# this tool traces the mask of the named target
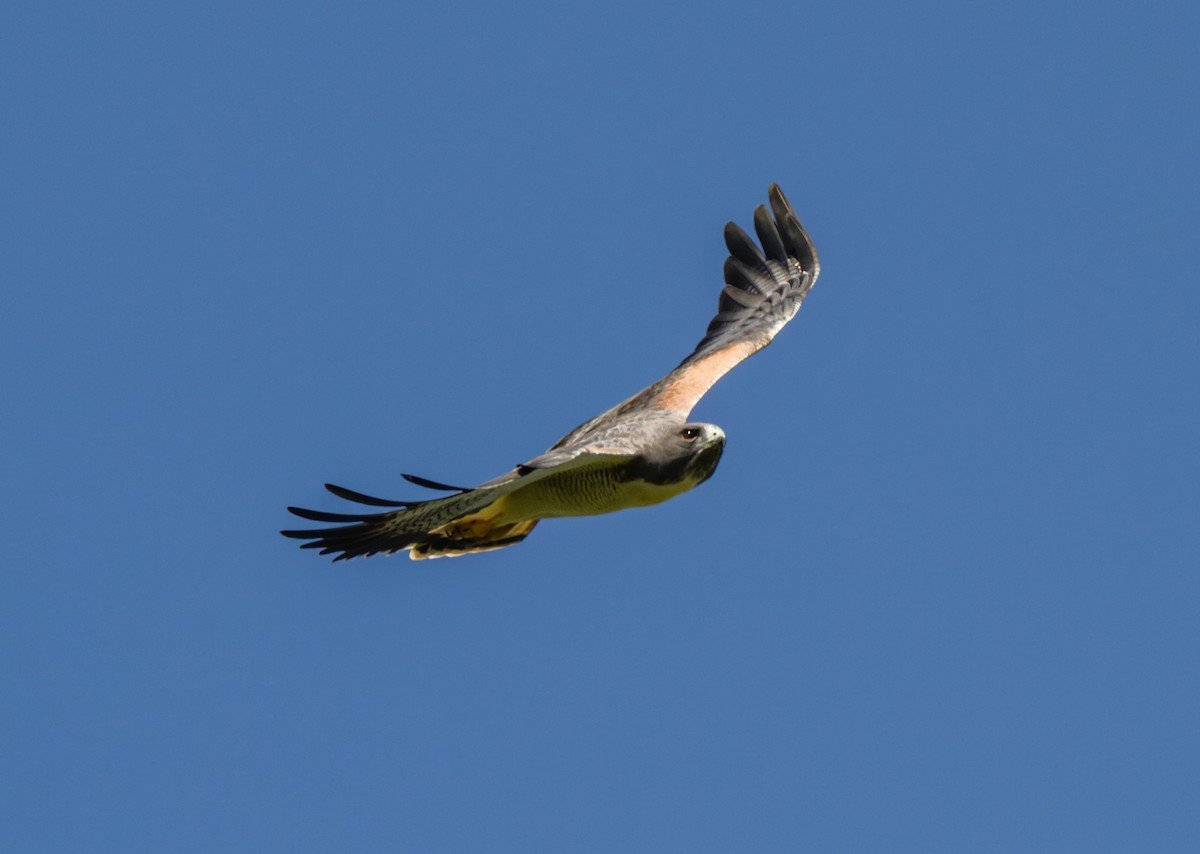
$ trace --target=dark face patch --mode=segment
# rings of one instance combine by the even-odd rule
[[[703,482],[713,475],[722,455],[725,442],[721,440],[703,448],[692,458],[688,465],[685,476],[698,477],[698,482]]]
[[[701,482],[709,478],[715,470],[723,451],[724,440],[701,446],[688,446],[677,456],[663,460],[640,456],[631,461],[627,470],[627,478],[642,480],[657,485],[667,485],[676,484],[686,480]]]

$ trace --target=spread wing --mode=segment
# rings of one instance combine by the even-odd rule
[[[698,345],[669,375],[640,394],[644,404],[674,411],[685,418],[702,396],[730,369],[771,342],[780,329],[794,317],[819,274],[819,260],[815,249],[779,186],[773,183],[769,189],[770,213],[762,204],[755,209],[754,224],[762,249],[733,221],[726,225],[724,235],[730,254],[724,265],[725,287],[719,298],[718,311]]]
[[[754,212],[754,225],[762,249],[733,221],[725,226],[724,237],[730,253],[724,264],[725,287],[719,298],[718,311],[697,347],[668,375],[631,398],[571,431],[551,449],[561,456],[578,447],[609,440],[611,434],[623,432],[631,421],[662,418],[682,423],[703,395],[730,369],[771,342],[780,329],[794,316],[819,275],[819,259],[813,244],[777,183],[769,188],[770,211],[760,204]]]
[[[513,497],[550,477],[562,477],[587,466],[618,465],[628,459],[625,455],[581,452],[552,466],[522,466],[475,488],[454,487],[408,474],[402,475],[409,483],[454,494],[425,501],[401,501],[378,498],[328,483],[325,489],[342,499],[367,506],[391,508],[383,512],[335,513],[288,506],[289,513],[306,520],[333,524],[338,527],[280,531],[286,537],[307,540],[300,548],[318,549],[321,555],[334,554],[335,561],[361,556],[407,550],[413,559],[455,555],[494,550],[523,541],[539,520],[513,507]],[[549,508],[552,515],[572,515],[587,497],[562,488],[550,491],[559,505]]]
[[[447,536],[441,529],[450,522],[485,508],[496,500],[501,489],[470,489],[457,492],[453,495],[426,501],[396,501],[377,498],[326,483],[326,489],[341,498],[368,506],[396,508],[384,512],[372,513],[335,513],[288,506],[289,513],[306,520],[335,524],[339,527],[280,531],[286,537],[309,540],[300,547],[319,549],[320,555],[335,554],[334,561],[381,553],[391,553],[409,548],[413,558],[502,547],[520,541],[527,531],[512,539],[508,535],[483,541],[463,542],[467,538]]]

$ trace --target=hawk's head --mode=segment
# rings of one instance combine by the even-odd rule
[[[647,481],[661,485],[680,484],[689,489],[709,478],[713,474],[722,454],[726,438],[723,430],[715,425],[704,423],[688,423],[671,427],[658,434],[657,440],[648,445],[642,457],[642,464],[645,470],[638,474]]]
[[[680,428],[677,434],[687,451],[688,457],[684,472],[684,479],[696,478],[697,484],[706,480],[714,473],[723,451],[726,439],[724,431],[714,424],[702,423],[689,423]]]

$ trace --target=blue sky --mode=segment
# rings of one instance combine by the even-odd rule
[[[5,130],[0,134],[2,539],[0,847],[7,851],[1186,851],[1200,838],[1200,452],[1200,309],[1194,260],[1200,217],[1200,11],[1189,3],[450,4],[10,4],[0,16]],[[803,310],[772,347],[726,377],[695,410],[730,435],[722,466],[703,487],[654,509],[544,523],[520,547],[447,562],[380,557],[333,566],[278,536],[288,503],[339,510],[323,481],[403,498],[405,470],[454,483],[489,479],[663,374],[695,345],[717,303],[726,219],[748,226],[771,181],[780,182],[821,251],[824,272]]]

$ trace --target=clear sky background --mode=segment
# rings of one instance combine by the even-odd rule
[[[1200,218],[1200,5],[1066,2],[958,3],[11,3],[0,12],[1,132],[0,677],[0,849],[7,851],[695,851],[1195,851],[1200,834],[1200,300],[1195,259]],[[726,219],[748,225],[771,180],[781,183],[822,253],[823,275],[803,309],[772,346],[721,381],[694,413],[725,428],[730,442],[714,479],[659,508],[542,524],[523,545],[497,553],[417,564],[397,555],[334,565],[280,537],[287,503],[338,511],[324,480],[376,494],[421,497],[399,473],[477,483],[539,453],[570,428],[661,376],[695,345],[717,304]]]

